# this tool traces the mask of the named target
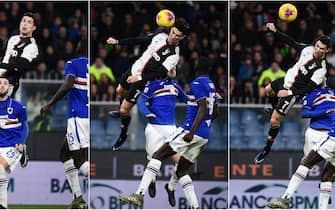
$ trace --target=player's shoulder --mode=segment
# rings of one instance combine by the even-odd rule
[[[168,34],[164,32],[158,32],[154,34],[153,39],[153,40],[157,41],[166,40],[168,38]]]
[[[12,104],[14,107],[18,107],[22,109],[26,109],[26,106],[24,105],[20,102],[19,101],[12,98]]]
[[[13,35],[8,39],[8,43],[14,42],[18,42],[20,38],[20,36],[18,35]]]
[[[77,57],[79,58],[74,58],[67,61],[66,63],[69,64],[88,64],[88,58],[86,57]]]
[[[315,46],[309,45],[308,45],[302,49],[301,53],[303,54],[308,53],[308,54],[313,53],[314,53],[315,48],[313,47]]]

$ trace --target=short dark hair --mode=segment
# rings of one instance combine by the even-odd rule
[[[201,56],[200,55],[199,59],[198,59],[195,67],[196,73],[205,73],[203,74],[209,73],[210,69],[210,64],[211,66],[209,59],[207,57]]]
[[[175,27],[186,36],[189,34],[190,30],[190,25],[183,19],[179,19],[175,22],[174,27]]]
[[[330,37],[326,35],[323,35],[319,37],[315,40],[314,44],[315,43],[318,41],[322,42],[321,43],[326,45],[328,49],[329,48],[331,47],[331,41]]]
[[[33,20],[34,25],[37,26],[37,19],[34,13],[30,12],[25,12],[22,17],[27,16],[32,18]]]

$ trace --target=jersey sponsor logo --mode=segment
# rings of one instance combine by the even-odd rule
[[[168,54],[170,51],[171,50],[167,49],[161,53],[163,54],[161,55],[165,55],[164,56]]]
[[[10,149],[10,150],[6,152],[6,156],[9,158],[13,158],[15,154],[15,153],[14,149]]]

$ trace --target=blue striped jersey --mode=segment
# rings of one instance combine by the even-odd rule
[[[0,147],[6,147],[15,146],[15,144],[20,144],[24,143],[27,130],[27,116],[26,107],[22,105],[17,101],[9,97],[4,101],[0,101]]]
[[[68,118],[75,117],[88,118],[88,78],[89,80],[88,73],[88,57],[80,57],[67,61],[65,68],[65,77],[71,75],[75,77],[75,81],[74,85],[68,93]]]
[[[175,109],[177,97],[178,99],[186,103],[187,99],[187,95],[183,91],[181,87],[174,81],[163,79],[165,80],[159,80],[153,81],[146,85],[138,101],[138,106],[140,111],[144,116],[150,113],[156,114],[156,118],[150,118],[149,121],[151,124],[166,125],[175,125]]]
[[[197,115],[198,109],[197,101],[201,99],[205,98],[207,102],[207,113],[205,118],[198,129],[195,133],[197,135],[204,138],[209,139],[211,125],[212,123],[212,115],[214,106],[217,102],[216,93],[215,88],[213,82],[209,79],[208,75],[201,75],[194,80],[193,80],[190,86],[190,98],[187,104],[187,109],[186,120],[182,127],[186,130],[190,130]]]

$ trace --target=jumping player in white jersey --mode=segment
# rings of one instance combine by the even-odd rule
[[[316,39],[313,45],[302,44],[295,41],[285,34],[277,30],[273,23],[269,23],[265,26],[279,37],[287,42],[291,46],[297,49],[300,53],[299,59],[294,66],[290,68],[284,78],[281,78],[274,81],[266,87],[266,93],[270,100],[273,107],[273,111],[270,122],[270,127],[267,139],[266,145],[260,153],[258,153],[253,162],[257,164],[261,164],[271,151],[271,147],[279,131],[280,125],[282,119],[298,99],[309,93],[314,89],[320,86],[325,77],[327,71],[326,66],[326,54],[328,53],[330,45],[330,38],[327,36],[322,36]]]
[[[9,79],[11,87],[9,93],[14,99],[15,94],[19,87],[19,80],[26,70],[27,70],[31,67],[33,60],[37,58],[39,53],[37,44],[34,38],[32,37],[33,33],[36,29],[37,24],[36,19],[34,14],[30,12],[25,12],[20,22],[19,29],[19,35],[14,35],[9,38],[7,45],[5,54],[1,63],[0,64],[0,74],[5,76]],[[24,144],[24,150],[20,161],[22,167],[26,167],[28,162],[28,156],[26,152],[26,147]]]
[[[322,173],[321,178],[319,200],[319,204],[318,209],[326,209],[330,198],[332,187],[332,177],[335,171],[334,141],[335,121],[335,100],[334,91],[329,88],[318,88],[305,97],[303,110],[302,112],[302,116],[307,117],[312,117],[310,128],[306,132],[306,139],[304,149],[304,157],[301,164],[292,176],[289,184],[283,196],[279,200],[267,203],[267,206],[271,208],[278,208],[285,209],[289,208],[290,199],[294,193],[307,176],[310,169],[317,163],[323,160],[328,161]],[[328,135],[324,130],[329,130]]]
[[[121,97],[120,101],[121,105],[118,112],[111,112],[112,116],[121,117],[121,132],[119,137],[113,147],[113,150],[118,150],[125,141],[127,136],[128,127],[131,121],[130,112],[132,108],[136,103],[138,97],[143,90],[147,82],[159,79],[166,78],[166,76],[173,78],[177,75],[175,70],[179,60],[179,42],[185,38],[189,32],[189,26],[184,20],[177,20],[173,27],[171,27],[169,35],[163,32],[145,37],[130,38],[121,40],[118,40],[111,37],[107,40],[107,44],[122,44],[120,45],[129,44],[149,43],[149,45],[140,58],[138,58],[129,70],[123,74],[120,83],[117,88],[117,92]]]
[[[0,77],[0,208],[4,209],[8,208],[7,203],[7,193],[8,179],[6,176],[6,171],[9,173],[13,171],[18,163],[22,155],[23,150],[23,146],[26,138],[28,134],[27,115],[26,108],[17,101],[9,97],[8,93],[10,88],[9,80],[4,77]]]
[[[179,160],[176,173],[178,180],[182,187],[186,197],[192,209],[200,208],[199,206],[192,181],[190,177],[187,173],[188,170],[205,146],[208,141],[212,122],[216,117],[217,113],[217,109],[215,89],[214,85],[208,76],[209,68],[209,63],[208,58],[200,57],[197,66],[196,66],[197,78],[192,81],[190,88],[190,99],[187,103],[187,108],[186,121],[182,126],[178,128],[176,132],[167,139],[166,143],[155,152],[147,165],[137,192],[128,196],[119,196],[120,200],[127,203],[131,203],[137,206],[143,206],[143,197],[151,182],[154,180],[160,169],[162,161],[174,154],[179,153],[181,156]]]
[[[71,187],[74,198],[70,206],[71,209],[84,208],[88,208],[88,206],[83,199],[78,176],[78,170],[86,177],[88,177],[89,173],[88,151],[89,143],[89,138],[88,91],[88,63],[86,43],[84,42],[79,42],[77,49],[77,55],[82,56],[68,61],[65,66],[65,81],[49,102],[41,108],[41,115],[48,113],[53,105],[67,94],[68,96],[68,116],[67,131],[60,154],[60,158],[63,163],[67,179]]]
[[[177,97],[181,102],[187,103],[188,97],[176,82],[168,79],[161,80],[155,80],[146,85],[137,102],[138,107],[142,115],[148,118],[149,122],[145,129],[147,158],[150,161],[154,152],[158,150],[165,142],[167,138],[173,134],[177,129],[175,119],[175,111],[176,101]],[[169,202],[171,206],[175,206],[175,201],[174,192],[177,179],[175,172],[171,177],[169,184],[166,184],[165,189],[167,190],[169,197]],[[150,197],[155,197],[156,191],[155,184],[155,180],[149,185],[149,193]],[[180,156],[178,153],[170,157],[176,165],[178,163]]]

